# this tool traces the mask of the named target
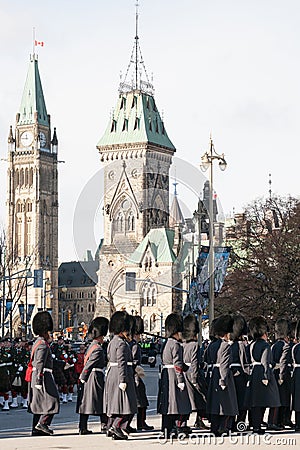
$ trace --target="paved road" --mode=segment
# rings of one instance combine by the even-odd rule
[[[28,413],[26,409],[25,410],[20,407],[16,409],[11,409],[8,411],[0,411],[0,438],[20,436],[27,436],[31,430],[31,425],[32,415]],[[53,427],[62,429],[65,427],[69,427],[77,429],[78,420],[78,416],[75,411],[76,405],[76,393],[73,401],[65,404],[61,404],[60,414],[56,415],[53,421]],[[150,368],[147,366],[143,366],[146,374],[145,380],[149,402],[148,415],[152,415],[156,414],[156,404],[158,384],[158,365],[154,368]],[[100,419],[91,416],[89,421],[98,423]]]

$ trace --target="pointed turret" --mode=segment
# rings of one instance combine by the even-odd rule
[[[30,62],[20,107],[17,117],[17,125],[25,125],[38,123],[39,125],[50,126],[49,119],[47,112],[38,66],[38,62],[35,55],[30,58]]]
[[[183,214],[180,207],[177,195],[177,187],[178,183],[176,182],[172,184],[174,185],[174,196],[172,204],[170,211],[170,215],[169,222],[170,228],[174,228],[174,227],[179,225],[180,226],[184,225],[185,221]]]

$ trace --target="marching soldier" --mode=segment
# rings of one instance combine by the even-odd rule
[[[296,422],[295,427],[295,432],[300,432],[300,394],[299,396],[300,388],[300,321],[298,321],[295,327],[295,344],[292,349],[293,372],[292,383],[292,408],[295,413]]]
[[[89,415],[99,416],[102,422],[103,410],[104,373],[105,361],[105,356],[101,345],[108,331],[109,320],[103,317],[96,317],[91,323],[88,332],[92,336],[93,340],[86,352],[84,360],[84,368],[79,378],[80,384],[78,394],[76,412],[80,414],[79,429],[79,434],[84,435],[93,433],[87,427],[88,419]]]
[[[228,341],[230,340],[230,334],[233,330],[233,318],[229,315],[222,315],[215,321],[214,328],[215,334],[219,337],[207,347],[208,359],[213,364],[212,369],[212,373],[209,384],[207,398],[207,411],[210,416],[211,426],[211,432],[217,436],[224,434],[228,434],[233,427],[234,423],[234,418],[238,413],[238,406],[235,387],[233,378],[233,374],[230,366],[232,358],[231,351],[231,347]]]
[[[137,408],[133,368],[132,353],[127,341],[131,330],[131,326],[128,313],[124,311],[117,311],[112,316],[110,321],[109,330],[114,336],[108,346],[107,352],[108,362],[108,368],[104,394],[105,401],[104,405],[106,414],[110,419],[111,426],[106,435],[117,440],[125,440],[129,438],[123,431],[127,426],[131,416],[137,412]]]
[[[198,343],[199,324],[197,318],[192,313],[184,318],[183,323],[183,331],[182,335],[183,339],[183,357],[184,363],[188,368],[187,372],[184,372],[185,380],[191,404],[192,411],[197,411],[196,426],[202,428],[206,428],[201,418],[206,417],[206,404],[207,386],[204,374],[201,368],[201,352]],[[184,426],[188,432],[191,431],[187,426],[187,422],[190,416],[187,416],[184,422]]]
[[[55,414],[58,414],[60,409],[59,396],[52,372],[53,364],[53,360],[49,344],[51,338],[49,332],[53,330],[53,323],[51,315],[46,311],[41,311],[34,316],[32,322],[32,329],[34,334],[39,336],[38,337],[32,348],[31,356],[32,370],[31,379],[29,387],[29,412],[33,413],[32,435],[41,435],[39,434],[49,435],[53,435],[53,430],[49,427]],[[29,362],[28,369],[31,366]]]
[[[238,423],[245,423],[247,414],[247,410],[245,406],[245,396],[246,388],[249,377],[250,364],[246,352],[246,346],[242,337],[247,334],[247,324],[245,318],[241,315],[235,315],[233,318],[233,331],[231,335],[231,339],[233,342],[231,346],[231,353],[232,357],[230,367],[233,374],[233,378],[235,386],[238,404],[238,408],[239,412],[236,418],[236,423],[233,428],[236,429]]]
[[[154,429],[154,427],[147,424],[146,421],[146,411],[149,404],[146,393],[146,388],[144,383],[142,379],[145,376],[144,371],[141,365],[142,354],[141,349],[139,343],[141,339],[141,334],[144,333],[144,326],[143,319],[139,316],[134,316],[134,325],[133,338],[129,344],[132,352],[134,373],[136,395],[137,399],[137,406],[138,410],[137,415],[137,430],[144,430],[149,431]]]
[[[248,347],[251,368],[250,372],[249,385],[247,389],[247,403],[251,411],[251,415],[254,433],[265,434],[261,427],[265,408],[278,408],[280,405],[280,400],[278,388],[272,368],[272,354],[270,346],[267,340],[268,325],[266,319],[261,316],[252,318],[249,322],[249,333],[253,340]]]
[[[167,317],[165,321],[165,331],[167,339],[162,351],[162,368],[158,399],[158,413],[162,414],[162,431],[168,439],[174,429],[174,434],[181,433],[186,434],[186,430],[181,428],[185,417],[191,413],[191,405],[189,397],[183,372],[188,368],[184,365],[183,356],[183,350],[181,342],[181,334],[183,330],[183,321],[181,316],[172,312]]]
[[[275,335],[276,341],[271,347],[273,362],[273,370],[279,391],[281,407],[277,408],[270,408],[268,420],[268,429],[273,430],[283,430],[285,423],[289,420],[290,414],[291,388],[291,375],[289,367],[291,363],[291,348],[289,344],[290,323],[287,319],[281,318],[276,321],[275,326]]]

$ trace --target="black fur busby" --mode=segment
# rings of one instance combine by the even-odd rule
[[[278,339],[283,339],[289,336],[291,328],[291,324],[289,320],[284,318],[281,318],[277,320],[275,324],[275,338]]]
[[[37,313],[36,313],[32,321],[32,330],[35,335],[43,336],[45,334],[50,331],[53,331],[53,322],[51,314],[47,311],[41,311]]]
[[[233,316],[233,330],[231,335],[231,339],[234,341],[239,339],[241,336],[246,335],[248,330],[247,327],[247,323],[245,319],[242,315],[238,314]]]
[[[179,332],[183,332],[183,320],[181,315],[174,313],[170,313],[167,317],[165,321],[165,334],[167,338],[168,338]]]
[[[209,337],[210,341],[214,341],[217,337],[216,333],[215,332],[215,324],[217,319],[213,319],[209,327]]]
[[[129,317],[129,314],[125,311],[116,311],[112,316],[110,320],[109,326],[109,330],[111,333],[118,334],[125,331],[130,332],[131,325]]]
[[[141,316],[134,316],[135,320],[135,333],[133,333],[138,335],[144,333],[144,322]]]
[[[192,340],[196,337],[199,332],[199,323],[196,316],[193,314],[189,314],[184,318],[183,323],[183,331],[182,335],[184,340],[188,341]]]
[[[249,331],[249,335],[250,333],[251,338],[255,340],[261,337],[266,333],[269,331],[268,325],[266,319],[262,316],[258,316],[253,318],[249,321],[249,327],[248,325]]]
[[[232,333],[233,331],[233,317],[230,315],[220,315],[216,320],[214,326],[214,331],[217,336],[222,337],[226,334],[228,333]]]
[[[97,317],[92,320],[92,321],[89,327],[88,332],[91,336],[93,339],[97,338],[101,336],[106,336],[107,332],[108,332],[109,322],[107,318],[103,317]]]

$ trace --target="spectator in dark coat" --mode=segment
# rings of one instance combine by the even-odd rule
[[[53,364],[53,360],[49,345],[49,342],[51,338],[49,332],[53,330],[53,323],[51,315],[46,311],[40,311],[33,317],[32,326],[32,330],[34,334],[39,336],[32,348],[31,356],[32,366],[32,372],[31,381],[29,384],[29,412],[33,413],[32,435],[39,434],[53,435],[53,430],[49,428],[55,414],[58,414],[60,409],[59,396],[52,372]]]
[[[79,378],[80,383],[78,395],[76,412],[80,414],[79,429],[79,434],[84,435],[93,433],[87,427],[88,419],[89,415],[99,416],[102,423],[103,407],[104,377],[105,357],[101,345],[108,331],[109,321],[103,317],[96,317],[91,323],[88,332],[93,339],[93,340],[86,352],[84,360],[84,366]]]

